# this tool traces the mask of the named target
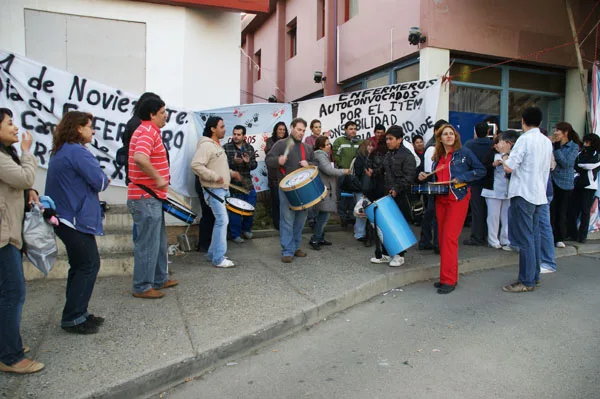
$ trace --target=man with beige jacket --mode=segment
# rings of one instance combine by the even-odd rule
[[[203,189],[204,199],[213,212],[215,219],[212,235],[211,243],[206,255],[214,266],[220,268],[228,268],[235,267],[234,263],[225,256],[227,249],[227,228],[229,220],[225,202],[225,198],[229,195],[229,186],[231,179],[241,180],[240,172],[230,171],[227,156],[219,141],[225,136],[225,126],[222,118],[215,116],[210,116],[206,122],[202,138],[198,142],[196,151],[191,163],[192,170],[199,178]]]

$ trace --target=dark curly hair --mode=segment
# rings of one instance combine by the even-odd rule
[[[55,129],[53,136],[52,154],[54,154],[66,143],[84,143],[84,139],[77,129],[86,125],[89,121],[93,120],[93,115],[90,113],[78,111],[68,111],[63,117]]]

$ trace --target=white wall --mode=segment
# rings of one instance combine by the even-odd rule
[[[199,110],[238,105],[240,96],[240,72],[239,51],[241,23],[239,13],[214,10],[198,10],[126,0],[9,0],[0,9],[0,48],[26,56],[26,50],[24,10],[28,9],[84,16],[146,23],[146,41],[145,90],[157,93],[172,107]],[[126,188],[111,187],[100,195],[102,199],[115,204],[126,203]],[[45,170],[38,170],[35,187],[42,192],[45,184]],[[84,66],[79,65],[78,73],[85,76]],[[98,32],[90,30],[89,35],[97,39]],[[119,67],[115,65],[114,73],[119,74]],[[48,31],[52,31],[52,26],[47,26]],[[57,65],[59,69],[65,65]]]
[[[419,79],[422,80],[440,78],[445,74],[449,67],[450,55],[450,50],[428,47],[420,50]],[[440,96],[438,104],[438,110],[436,120],[442,119],[449,120],[449,84],[443,84],[440,92]]]
[[[572,125],[575,131],[579,133],[582,137],[585,131],[586,119],[586,105],[584,93],[582,89],[580,77],[578,69],[568,69],[566,76],[565,99],[564,120]],[[587,83],[587,72],[585,80]],[[549,129],[553,128],[549,125]]]

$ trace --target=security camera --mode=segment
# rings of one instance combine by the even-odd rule
[[[327,80],[326,79],[326,78],[321,71],[315,71],[314,74],[314,82],[316,83],[320,83]]]
[[[422,36],[422,33],[419,27],[411,27],[409,30],[409,34],[408,38],[409,44],[413,45],[417,45],[423,43],[425,43],[426,39],[426,36]]]
[[[277,103],[278,101],[277,97],[274,95],[272,95],[268,97],[267,101],[270,103]]]

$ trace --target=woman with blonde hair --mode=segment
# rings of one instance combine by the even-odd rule
[[[8,108],[0,108],[0,168],[2,172],[0,176],[0,371],[22,374],[29,374],[42,370],[45,364],[25,358],[24,353],[30,350],[23,345],[20,333],[20,326],[23,306],[25,299],[25,281],[23,273],[21,247],[22,249],[22,230],[25,208],[30,203],[39,201],[37,193],[30,189],[34,182],[37,163],[36,159],[30,152],[34,140],[29,132],[22,133],[21,144],[21,158],[13,146],[19,141],[17,126],[13,124],[12,113]]]
[[[448,294],[455,289],[458,278],[458,239],[462,230],[468,209],[470,196],[470,188],[468,183],[481,178],[486,175],[486,170],[473,152],[467,148],[462,147],[459,134],[451,124],[444,124],[435,133],[436,142],[432,169],[434,173],[434,180],[440,183],[447,183],[449,187],[449,194],[437,195],[435,202],[440,252],[440,281],[434,284],[439,294]],[[422,181],[428,179],[426,172],[421,172],[417,178]]]
[[[56,210],[60,223],[54,230],[65,246],[70,267],[68,273],[66,292],[66,302],[62,314],[61,327],[67,332],[79,334],[92,334],[98,332],[98,327],[103,324],[104,318],[88,313],[88,306],[100,266],[100,258],[95,236],[103,234],[102,218],[99,200],[99,193],[107,188],[110,181],[101,168],[97,158],[84,146],[92,142],[94,133],[92,114],[78,111],[70,111],[64,115],[54,131],[52,153],[48,167],[45,194],[51,197],[56,205]]]

